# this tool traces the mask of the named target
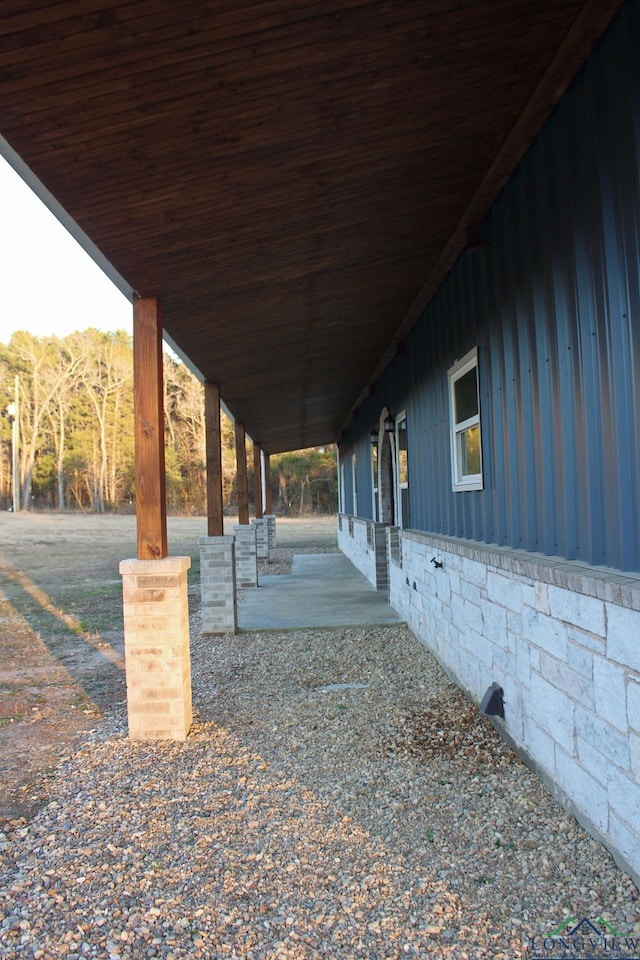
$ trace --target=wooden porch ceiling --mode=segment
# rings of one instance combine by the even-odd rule
[[[461,250],[556,102],[620,5],[620,0],[258,0],[134,0],[118,3],[107,0],[3,0],[0,16],[0,134],[31,171],[105,257],[129,292],[161,298],[166,333],[204,378],[219,383],[223,401],[268,453],[334,441],[367,386],[379,373]]]

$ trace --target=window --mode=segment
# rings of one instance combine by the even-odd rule
[[[448,371],[450,399],[452,480],[453,491],[478,490],[483,489],[478,377],[477,347],[470,352]]]
[[[353,515],[358,517],[357,490],[357,458],[355,452],[352,456],[352,477],[353,499]]]
[[[406,412],[402,411],[396,418],[397,483],[398,487],[398,496],[397,525],[404,529],[409,526],[409,491],[408,450],[407,427],[407,419]]]
[[[398,482],[400,489],[406,489],[408,486],[408,459],[407,436],[407,426],[406,413],[399,414],[396,420],[396,429],[398,465]]]
[[[371,445],[371,460],[372,482],[373,499],[372,504],[374,521],[378,521],[378,495],[379,491],[378,484],[378,444],[377,433],[376,436],[375,443],[372,438]]]

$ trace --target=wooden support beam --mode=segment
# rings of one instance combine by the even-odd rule
[[[265,501],[264,510],[265,514],[270,515],[273,513],[272,506],[271,478],[270,459],[270,455],[265,453],[264,458],[265,488]]]
[[[248,495],[248,487],[246,453],[246,443],[244,423],[236,421],[235,426],[236,459],[237,463],[237,493],[239,524],[249,524]]]
[[[167,557],[166,491],[165,478],[162,337],[162,319],[160,303],[155,297],[134,300],[133,346],[134,360],[134,393],[137,556],[139,560],[162,559]]]
[[[262,465],[261,448],[259,444],[254,441],[253,446],[254,478],[255,517],[260,520],[263,516],[262,487]]]
[[[205,419],[206,441],[206,473],[207,495],[207,521],[208,537],[224,536],[223,515],[223,489],[220,413],[220,397],[219,386],[205,381]]]

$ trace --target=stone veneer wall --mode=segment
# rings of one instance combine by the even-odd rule
[[[388,525],[340,514],[338,518],[338,546],[377,590],[389,590],[389,571],[386,542]]]
[[[620,865],[638,881],[640,877],[640,577],[508,549],[409,531],[400,531],[400,557],[390,562],[390,602],[456,681],[478,702],[494,680],[503,688],[505,718],[494,723],[535,768],[550,789],[613,854]],[[431,562],[433,558],[444,565],[439,569]]]

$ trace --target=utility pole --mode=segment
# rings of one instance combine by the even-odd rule
[[[12,480],[13,512],[17,513],[20,508],[19,456],[19,375],[15,374],[15,393],[14,402],[8,405],[6,412],[12,422]]]

